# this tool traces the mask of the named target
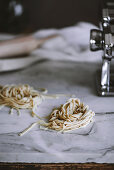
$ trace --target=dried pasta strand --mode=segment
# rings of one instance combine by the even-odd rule
[[[46,123],[42,120],[38,121],[33,123],[28,127],[21,132],[17,134],[20,136],[22,136],[30,130],[35,126],[38,125],[36,124],[48,126],[49,123]]]
[[[24,135],[26,133],[36,125],[39,123],[36,122],[34,123],[33,123],[28,127],[17,135],[21,136]]]

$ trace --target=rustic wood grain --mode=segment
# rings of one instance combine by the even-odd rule
[[[90,163],[86,163],[82,164],[76,163],[56,164],[52,163],[54,164],[46,164],[30,163],[0,163],[0,170],[20,170],[18,169],[25,170],[33,170],[31,169],[36,170],[114,170],[114,164],[104,164]]]

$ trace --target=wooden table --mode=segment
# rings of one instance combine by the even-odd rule
[[[34,163],[36,164],[31,163],[27,164],[29,163],[0,163],[0,170],[6,170],[4,169],[11,170],[15,170],[13,169],[18,170],[20,169],[25,170],[34,169],[34,170],[38,169],[36,170],[48,170],[46,169],[51,170],[72,170],[70,169],[75,170],[77,169],[82,170],[92,170],[90,169],[95,170],[114,170],[114,164],[104,164],[88,163],[82,164],[74,163],[70,164],[72,163],[68,164],[70,163],[62,164],[40,164]]]

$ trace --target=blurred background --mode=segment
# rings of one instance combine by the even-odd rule
[[[99,23],[99,12],[98,14],[99,8],[99,0],[0,0],[0,32],[17,33],[25,33],[32,32],[36,30],[48,28],[60,28],[73,25],[80,21],[90,22],[96,25],[100,24]]]

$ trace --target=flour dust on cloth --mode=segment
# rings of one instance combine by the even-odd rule
[[[36,38],[43,38],[51,35],[58,34],[58,36],[45,42],[42,46],[42,47],[35,50],[31,52],[28,56],[29,57],[22,57],[7,59],[0,59],[0,71],[6,71],[19,69],[24,68],[35,62],[46,59],[53,60],[71,61],[76,62],[94,62],[99,63],[101,60],[101,52],[98,52],[100,51],[94,53],[90,51],[89,46],[90,29],[95,28],[97,27],[89,23],[88,23],[81,22],[76,25],[68,27],[61,29],[47,29],[38,31],[32,34]],[[5,34],[1,34],[0,36],[0,40],[4,40],[13,38],[14,36]]]

